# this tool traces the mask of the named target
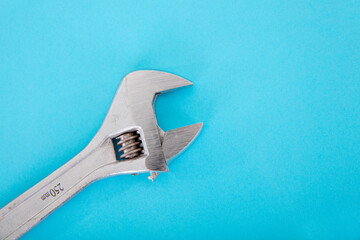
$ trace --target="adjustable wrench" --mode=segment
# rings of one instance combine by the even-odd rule
[[[154,180],[160,172],[168,171],[167,163],[188,146],[198,134],[202,127],[202,123],[195,124],[165,132],[158,126],[153,107],[156,95],[179,88],[192,85],[190,81],[169,73],[158,71],[143,70],[130,73],[124,77],[116,93],[112,103],[102,125],[90,143],[78,154],[68,162],[4,207],[0,211],[0,239],[17,239],[23,235],[66,201],[91,183],[102,178],[115,175],[149,173],[149,179]]]

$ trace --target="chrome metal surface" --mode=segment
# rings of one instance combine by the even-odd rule
[[[5,206],[0,211],[0,239],[17,239],[33,227],[53,211],[89,184],[99,179],[114,175],[124,174],[151,173],[150,178],[154,179],[158,173],[168,171],[166,162],[184,149],[197,135],[202,126],[202,123],[164,132],[159,128],[154,113],[153,105],[156,95],[193,84],[191,82],[180,77],[166,72],[145,70],[133,72],[124,77],[118,89],[105,119],[99,130],[87,146],[75,157],[34,186]],[[120,141],[124,140],[120,145],[122,146],[123,156],[126,160],[117,159],[112,139],[123,136]],[[130,139],[134,133],[138,137]]]
[[[161,133],[162,141],[162,145],[165,159],[168,165],[172,160],[189,146],[193,141],[199,133],[204,123],[195,124],[179,128],[165,132],[160,129]],[[159,174],[158,172],[152,172],[148,179],[154,180]]]

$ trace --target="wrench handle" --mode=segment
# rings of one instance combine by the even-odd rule
[[[102,159],[112,159],[105,155],[113,153],[105,148],[98,148],[92,151],[83,151],[51,174],[1,209],[0,210],[0,239],[16,239],[20,237],[65,202],[92,182],[102,177],[98,170],[110,163]]]

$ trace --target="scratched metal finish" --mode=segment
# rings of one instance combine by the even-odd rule
[[[137,71],[127,75],[119,90],[124,92],[124,94],[117,94],[109,111],[112,115],[106,117],[104,124],[109,128],[105,130],[109,132],[113,129],[122,129],[129,126],[141,126],[143,131],[147,146],[149,150],[149,155],[146,160],[146,166],[149,170],[156,171],[166,171],[168,170],[163,153],[159,135],[157,122],[155,116],[153,106],[153,101],[155,94],[164,92],[186,86],[192,85],[192,83],[178,76],[168,73],[156,71]],[[128,113],[131,117],[125,125],[121,118],[117,119],[121,115],[122,111]],[[122,105],[125,99],[116,99],[124,96],[127,96],[126,106]],[[116,122],[115,126],[111,125]]]
[[[138,71],[129,74],[124,78],[117,91],[107,115],[100,129],[85,149],[68,162],[0,210],[0,239],[17,239],[78,192],[94,181],[108,176],[122,174],[150,172],[160,172],[168,170],[162,146],[162,141],[153,108],[154,97],[158,94],[174,89],[191,85],[192,83],[178,76],[168,73],[156,71]],[[144,147],[144,154],[134,159],[123,161],[117,160],[111,139],[130,130],[135,130],[140,133]],[[186,141],[193,141],[188,139]]]
[[[162,140],[162,146],[165,159],[168,165],[172,160],[189,146],[197,136],[202,128],[203,122],[195,124],[179,128],[165,132],[160,129],[160,132]],[[152,172],[148,179],[154,180],[159,174],[159,172]]]

